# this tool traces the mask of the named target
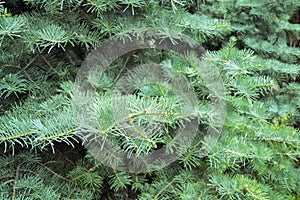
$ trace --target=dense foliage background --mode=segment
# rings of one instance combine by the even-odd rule
[[[0,139],[0,199],[261,199],[300,199],[300,133],[299,129],[300,107],[300,49],[300,2],[293,0],[226,0],[222,1],[210,0],[8,0],[0,4]],[[219,70],[226,89],[226,98],[228,109],[225,125],[217,145],[203,158],[198,157],[202,144],[203,135],[210,121],[209,90],[193,66],[189,65],[181,58],[169,52],[154,50],[133,52],[121,58],[100,78],[91,77],[90,81],[102,95],[100,99],[104,111],[109,105],[109,99],[106,95],[111,89],[121,73],[141,63],[156,62],[173,69],[185,76],[198,94],[200,116],[199,133],[192,146],[184,151],[178,161],[167,167],[153,172],[133,174],[119,171],[97,163],[81,144],[81,129],[72,117],[72,107],[70,101],[74,87],[74,79],[86,55],[106,38],[147,27],[162,27],[182,33],[191,37],[208,50],[204,58],[214,64]],[[139,145],[133,147],[127,140],[122,144],[133,152],[151,150],[157,148],[148,144],[145,138],[137,138]],[[158,105],[166,105],[159,100],[164,100],[154,86],[146,86],[140,89],[140,96],[145,97],[154,96],[159,98]],[[110,122],[104,114],[99,116],[99,121],[104,124]],[[167,145],[168,138],[149,138]],[[178,37],[167,32],[160,37],[172,39]],[[169,110],[176,110],[176,103],[170,103]],[[175,125],[168,121],[169,126]]]

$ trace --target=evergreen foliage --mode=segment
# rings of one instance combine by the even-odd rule
[[[22,0],[8,0],[0,3],[0,151],[0,199],[28,200],[33,199],[223,199],[300,199],[300,78],[300,34],[300,2],[293,0],[276,1],[272,0],[223,0]],[[162,145],[172,146],[171,142],[177,130],[187,118],[180,110],[180,105],[168,85],[152,84],[140,78],[146,71],[134,71],[129,75],[125,75],[137,65],[155,62],[178,73],[186,79],[197,95],[199,115],[199,128],[196,136],[188,148],[179,149],[181,154],[177,161],[160,170],[144,173],[129,173],[102,165],[82,145],[85,130],[74,120],[72,100],[76,95],[78,102],[83,100],[76,93],[75,76],[88,53],[108,37],[117,36],[121,39],[134,31],[138,31],[149,27],[165,28],[157,36],[169,40],[175,45],[183,38],[169,29],[189,36],[208,50],[202,59],[217,67],[226,90],[227,115],[223,130],[216,146],[212,146],[202,138],[213,118],[210,100],[210,89],[195,67],[177,54],[156,49],[146,49],[129,53],[119,58],[107,70],[87,79],[99,94],[93,105],[96,111],[97,126],[105,130],[108,138],[129,154],[135,153],[139,154],[152,152]],[[133,83],[136,87],[132,95],[122,95],[111,92],[118,82],[122,86]],[[132,114],[128,120],[128,113],[117,112],[122,106],[128,108]],[[202,157],[198,157],[203,145],[210,151]],[[134,130],[136,123],[145,129],[139,131]],[[124,121],[113,122],[116,116]],[[131,136],[124,129],[131,130]]]

